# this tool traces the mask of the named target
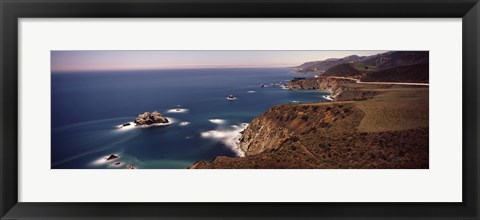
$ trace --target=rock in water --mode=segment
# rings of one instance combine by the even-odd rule
[[[105,159],[108,161],[113,160],[118,158],[118,156],[113,154],[112,154]]]
[[[158,112],[157,111],[151,112],[153,113],[146,112],[142,114],[138,115],[134,122],[137,125],[149,125],[159,123],[167,123],[169,122],[168,119]]]

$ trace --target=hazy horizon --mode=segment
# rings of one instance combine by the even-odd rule
[[[385,52],[388,51],[314,51],[260,50],[256,51],[250,50],[201,50],[189,51],[185,50],[153,51],[134,51],[88,50],[78,51],[73,50],[69,51],[51,51],[51,72],[108,71],[148,70],[171,69],[219,68],[257,68],[280,67],[291,67],[300,65],[306,62],[323,60],[331,58],[340,58],[352,55],[367,56]]]

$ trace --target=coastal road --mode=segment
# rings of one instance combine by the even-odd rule
[[[358,79],[346,77],[337,77],[333,76],[330,78],[335,78],[351,80],[354,81],[359,84],[369,84],[386,85],[406,85],[423,86],[429,86],[429,83],[411,83],[393,82],[362,82]]]

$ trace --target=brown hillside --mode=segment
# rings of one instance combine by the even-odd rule
[[[202,168],[206,169],[215,168],[227,169],[234,168],[262,168],[266,169],[275,168],[378,168],[382,169],[393,168],[429,168],[428,157],[429,152],[428,141],[429,128],[428,123],[428,87],[354,84],[343,85],[343,91],[350,91],[362,94],[369,92],[373,95],[361,101],[346,101],[327,103],[288,104],[276,106],[254,119],[244,132],[241,147],[246,153],[247,157],[237,158],[219,157],[210,162],[202,161],[193,164],[191,168]],[[359,98],[352,94],[352,98]]]
[[[423,63],[421,64],[417,64],[405,66],[391,68],[369,73],[362,77],[361,80],[365,82],[401,82],[424,83],[429,83],[429,63]]]

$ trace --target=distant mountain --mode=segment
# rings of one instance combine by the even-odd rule
[[[322,73],[328,69],[332,67],[343,63],[356,62],[369,58],[369,57],[355,55],[351,55],[343,58],[332,58],[324,60],[318,61],[313,61],[304,63],[296,67],[297,72],[300,73]]]
[[[416,64],[404,66],[396,67],[385,69],[367,74],[361,78],[362,81],[367,82],[396,82],[419,83],[429,83],[429,63],[419,63],[421,64]]]
[[[384,69],[394,67],[409,65],[424,63],[429,63],[429,51],[391,51],[393,52],[388,52],[372,56],[366,59],[361,62],[365,65],[378,67],[380,69]]]
[[[429,82],[429,51],[394,51],[371,56],[361,61],[345,63],[339,64],[328,69],[322,74],[325,76],[349,77],[372,82],[376,81],[381,82]]]
[[[360,62],[355,62],[351,63],[343,63],[332,67],[325,71],[323,75],[328,76],[336,76],[347,77],[360,78],[367,74],[367,73],[378,70],[378,68],[374,66],[367,66]]]

